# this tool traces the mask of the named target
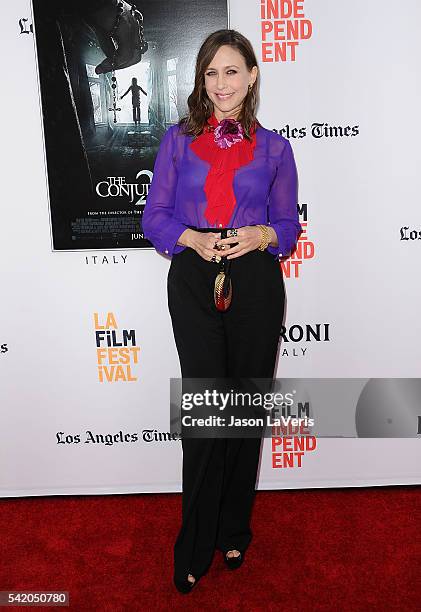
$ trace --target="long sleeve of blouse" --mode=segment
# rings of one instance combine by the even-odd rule
[[[232,183],[237,203],[228,227],[263,224],[273,226],[278,238],[278,246],[268,246],[267,250],[275,256],[285,256],[290,254],[296,244],[301,228],[298,213],[298,175],[291,143],[284,137],[263,127],[258,127],[253,161],[237,169]],[[209,168],[209,163],[200,159],[188,145],[193,141],[193,137],[183,134],[177,124],[170,127],[163,136],[156,158],[151,182],[142,218],[143,234],[159,252],[171,256],[180,252],[186,247],[176,243],[188,225],[199,227],[210,227],[204,215],[207,202],[203,188]]]

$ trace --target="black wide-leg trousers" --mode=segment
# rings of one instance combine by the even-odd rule
[[[233,288],[232,303],[227,311],[219,312],[214,305],[213,288],[219,265],[205,260],[192,248],[187,247],[178,254],[173,255],[167,279],[168,303],[183,378],[221,378],[228,377],[273,378],[284,311],[285,295],[281,268],[278,261],[267,251],[254,250],[231,260],[231,275]],[[251,540],[250,520],[262,438],[186,438],[182,439],[183,460],[182,473],[182,523],[174,548],[174,576],[183,580],[190,573],[197,577],[205,574],[211,563],[215,548],[224,551],[235,549],[245,551]]]

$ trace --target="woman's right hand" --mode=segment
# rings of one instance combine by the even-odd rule
[[[219,251],[214,246],[216,241],[221,238],[221,232],[198,232],[188,227],[181,235],[178,240],[178,244],[192,248],[206,261],[210,261],[215,254],[220,255]]]

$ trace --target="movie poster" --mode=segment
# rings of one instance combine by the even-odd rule
[[[193,88],[196,55],[201,43],[210,32],[228,27],[227,3],[222,0],[196,0],[189,2],[157,0],[135,4],[114,0],[32,0],[32,7],[38,67],[53,250],[65,250],[151,247],[151,243],[143,238],[141,219],[153,171],[154,161],[161,139],[167,128],[187,113],[187,99]]]

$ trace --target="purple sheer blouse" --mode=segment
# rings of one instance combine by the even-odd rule
[[[227,228],[261,224],[273,226],[278,238],[278,246],[268,246],[267,250],[276,257],[289,255],[296,243],[302,228],[298,216],[298,176],[292,148],[288,139],[266,128],[258,127],[256,133],[256,142],[253,161],[235,171],[233,183],[236,205]],[[155,162],[153,175],[142,218],[143,235],[152,243],[157,251],[169,256],[179,253],[187,247],[176,243],[188,225],[199,227],[214,227],[218,233],[218,227],[209,225],[204,215],[207,202],[203,188],[210,164],[200,159],[188,145],[193,141],[193,136],[183,135],[177,123],[169,127],[161,141]]]

